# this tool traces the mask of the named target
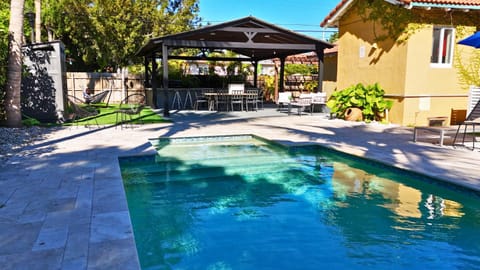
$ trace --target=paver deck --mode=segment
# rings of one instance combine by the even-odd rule
[[[185,111],[172,114],[173,123],[146,125],[132,129],[109,127],[96,129],[78,128],[64,128],[51,131],[47,138],[29,147],[30,155],[19,154],[0,166],[0,261],[1,269],[139,269],[139,264],[118,162],[118,156],[139,155],[155,152],[146,139],[162,136],[189,136],[243,134],[250,133],[288,145],[311,143],[317,143],[356,155],[373,159],[398,167],[416,171],[480,191],[480,152],[446,146],[442,147],[429,143],[412,143],[413,128],[374,124],[351,123],[340,120],[328,120],[324,114],[297,116],[266,109],[258,112],[238,113],[222,113]]]

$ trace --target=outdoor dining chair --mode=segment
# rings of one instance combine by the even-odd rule
[[[249,103],[251,107],[251,109],[257,111],[258,109],[258,95],[259,91],[255,89],[246,90],[245,100],[247,112],[249,109]]]
[[[236,104],[238,108],[239,107],[241,111],[243,111],[243,107],[244,99],[243,90],[233,90],[232,92],[231,90],[230,100],[231,110],[234,111],[234,107]]]
[[[202,90],[199,94],[196,90],[196,92],[194,92],[195,97],[194,106],[193,106],[195,110],[198,110],[200,105],[205,104],[205,107],[208,108],[208,99],[205,95],[203,91]]]
[[[141,111],[145,108],[146,104],[146,98],[144,94],[139,93],[135,93],[127,96],[124,100],[122,100],[119,106],[119,109],[115,111],[116,115],[116,127],[119,123],[123,129],[123,124],[130,123],[133,129],[133,124],[134,120],[142,121],[141,116]]]
[[[215,102],[216,110],[218,111],[221,109],[225,108],[226,111],[229,111],[229,95],[227,91],[218,91],[216,95],[215,96]]]
[[[263,102],[264,104],[264,93],[263,89],[257,89],[258,93],[257,91],[257,107],[259,103],[261,105],[260,108],[263,109],[264,107]]]

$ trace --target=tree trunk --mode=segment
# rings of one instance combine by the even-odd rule
[[[35,0],[35,42],[37,43],[41,43],[41,0]]]
[[[21,92],[22,58],[22,46],[24,10],[24,0],[11,0],[10,9],[9,34],[9,43],[8,66],[5,101],[6,119],[6,125],[9,127],[20,127],[22,124],[20,92]]]

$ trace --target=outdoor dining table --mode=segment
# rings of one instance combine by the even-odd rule
[[[248,97],[255,96],[256,98],[257,94],[249,93],[246,92],[242,93],[230,93],[212,92],[208,92],[203,94],[207,99],[208,101],[208,110],[210,111],[214,111],[216,106],[216,102],[217,102],[219,96],[226,96],[227,98],[227,111],[228,109],[228,105],[231,97],[236,96],[241,96],[245,99]]]

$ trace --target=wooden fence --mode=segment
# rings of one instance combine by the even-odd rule
[[[78,98],[83,99],[83,92],[86,86],[94,91],[93,95],[106,90],[112,90],[109,102],[112,103],[118,103],[128,95],[139,92],[140,93],[145,93],[144,83],[143,85],[144,79],[142,75],[132,75],[122,76],[122,74],[112,73],[95,73],[73,72],[67,72],[67,84],[68,94]]]

